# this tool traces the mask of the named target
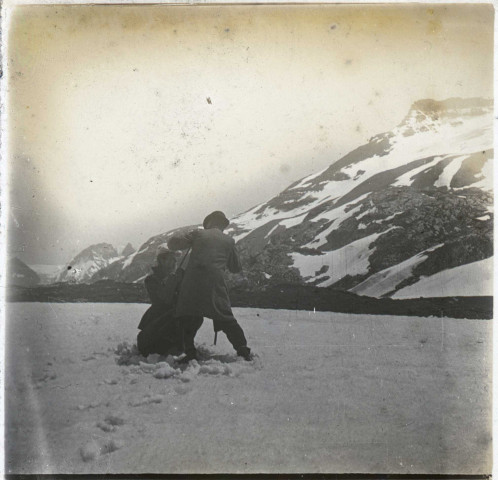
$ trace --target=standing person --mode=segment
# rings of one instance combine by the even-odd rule
[[[194,337],[202,322],[202,317],[207,317],[213,320],[215,332],[223,331],[238,354],[248,361],[253,358],[242,329],[233,315],[224,273],[225,268],[234,273],[240,272],[242,268],[235,246],[235,241],[222,231],[229,225],[229,221],[221,211],[215,211],[205,218],[203,224],[204,230],[194,230],[182,235],[173,236],[168,242],[168,247],[173,250],[183,250],[191,247],[190,256],[181,287],[177,305],[176,313],[184,327],[184,337],[186,357],[185,362],[196,358],[196,350],[194,344]]]

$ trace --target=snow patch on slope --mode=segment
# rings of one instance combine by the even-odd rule
[[[279,225],[283,225],[284,227],[289,228],[293,227],[302,223],[306,215],[305,214],[293,217],[283,220],[279,222]]]
[[[443,159],[440,157],[436,157],[434,160],[417,168],[413,169],[406,173],[400,176],[397,181],[392,186],[408,186],[412,185],[414,177],[420,173],[428,171],[431,168],[439,163]]]
[[[330,222],[330,225],[304,247],[309,248],[319,248],[327,243],[327,237],[332,231],[337,229],[344,221],[358,213],[361,208],[361,204],[351,209],[351,206],[359,203],[369,195],[365,194],[356,199],[352,202],[345,204],[340,207],[335,208],[331,210],[328,210],[313,218],[313,222],[317,222],[321,220],[326,220]],[[363,215],[360,215],[356,218],[359,218]],[[350,210],[346,212],[349,207]]]
[[[471,185],[471,186],[475,188],[479,188],[486,191],[493,191],[494,186],[493,179],[493,159],[488,159],[483,166],[480,173],[484,177]]]
[[[427,277],[421,277],[419,281],[396,292],[392,297],[396,299],[426,297],[467,296],[474,296],[493,295],[493,256],[486,259],[442,271]]]
[[[379,298],[384,295],[395,290],[398,285],[411,276],[413,269],[417,266],[422,263],[428,258],[427,253],[431,252],[444,245],[439,244],[416,255],[398,264],[378,272],[367,279],[350,290],[352,292],[361,295]]]
[[[451,162],[446,166],[441,174],[434,184],[434,186],[439,187],[445,187],[450,188],[451,181],[460,168],[463,162],[469,156],[460,156],[451,160]]]
[[[141,252],[137,250],[137,251],[127,257],[123,264],[123,266],[122,268],[124,269],[130,266],[133,260],[133,259]]]
[[[292,190],[296,189],[301,188],[307,185],[314,179],[318,177],[328,169],[328,166],[316,173],[308,176],[303,179],[297,184],[293,187],[290,189]]]
[[[335,283],[345,276],[349,275],[353,276],[367,273],[370,265],[369,260],[370,255],[375,251],[375,247],[370,249],[370,245],[378,238],[392,229],[392,227],[384,232],[370,235],[349,244],[339,249],[327,252],[321,255],[305,255],[298,253],[292,253],[293,266],[299,270],[301,275],[308,283],[316,279],[321,287],[326,287]],[[324,267],[328,267],[324,273],[317,277],[314,276]]]

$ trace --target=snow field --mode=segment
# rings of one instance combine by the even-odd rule
[[[413,298],[433,296],[474,296],[493,295],[493,256],[489,258],[442,271],[430,276],[421,277],[416,283],[403,288],[395,293],[392,298],[396,299]]]
[[[214,347],[211,321],[206,320],[196,339],[202,345],[200,360],[178,369],[169,357],[133,358],[132,346],[136,337],[138,321],[148,306],[137,304],[8,304],[6,397],[7,473],[136,473],[295,472],[489,473],[491,466],[491,322],[449,319],[339,314],[281,310],[233,309],[260,360],[248,363],[237,358],[222,334]]]

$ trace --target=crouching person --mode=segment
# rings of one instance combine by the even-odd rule
[[[157,265],[152,267],[153,273],[145,278],[144,282],[150,299],[151,305],[142,318],[138,327],[140,331],[137,338],[137,346],[140,353],[145,356],[154,353],[165,355],[180,355],[183,351],[183,333],[178,324],[178,320],[175,316],[176,295],[174,289],[175,284],[173,280],[176,264],[176,253],[169,250],[163,250],[158,254],[156,259]]]

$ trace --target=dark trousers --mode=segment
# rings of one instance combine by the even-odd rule
[[[247,341],[243,331],[235,318],[223,316],[222,318],[213,319],[216,331],[220,330],[224,332],[234,349],[239,353],[247,351]],[[193,316],[189,316],[187,317],[181,317],[180,322],[183,326],[183,332],[185,349],[185,353],[190,354],[188,353],[194,354],[196,351],[194,343],[194,339],[196,334],[203,322],[203,317]]]
[[[179,318],[183,334],[183,340],[185,352],[188,356],[189,355],[195,354],[196,351],[194,343],[194,339],[197,332],[201,326],[203,322],[203,317],[199,316],[188,316]]]

